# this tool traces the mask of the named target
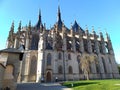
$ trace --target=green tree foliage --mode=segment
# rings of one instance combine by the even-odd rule
[[[90,68],[89,68],[91,64],[91,63],[95,62],[97,65],[97,56],[96,56],[92,54],[91,55],[87,54],[83,54],[80,60],[80,62],[81,68],[86,79],[89,80],[89,78]]]

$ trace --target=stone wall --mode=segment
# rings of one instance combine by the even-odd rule
[[[16,88],[17,84],[16,84],[18,76],[20,71],[19,70],[20,66],[19,55],[18,53],[8,53],[6,52],[4,53],[5,52],[1,53],[1,57],[0,60],[6,62],[4,63],[6,67],[4,70],[4,72],[3,80],[4,78],[2,85],[4,86],[2,88],[6,89],[5,88],[7,87],[11,89],[9,90],[16,90]],[[0,76],[2,73],[1,72],[3,72],[2,70],[0,70]],[[2,77],[1,75],[0,77]]]
[[[2,66],[4,65],[0,63],[0,89],[3,88],[3,80],[5,68],[5,66]]]

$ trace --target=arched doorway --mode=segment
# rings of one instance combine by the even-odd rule
[[[46,82],[51,82],[52,78],[50,77],[52,76],[50,71],[48,71],[46,75]]]

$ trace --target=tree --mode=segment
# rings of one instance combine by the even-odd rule
[[[83,72],[83,73],[87,80],[89,80],[89,78],[90,68],[89,68],[92,62],[93,64],[93,62],[97,63],[97,56],[93,55],[95,54],[88,55],[90,54],[83,54],[81,57],[80,62],[81,68]]]

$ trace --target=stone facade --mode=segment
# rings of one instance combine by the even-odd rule
[[[97,59],[97,64],[94,62],[90,64],[89,78],[92,79],[98,79],[115,78],[119,78],[119,74],[117,66],[114,55],[114,51],[113,49],[111,40],[109,35],[106,32],[106,38],[105,40],[101,31],[98,36],[95,31],[93,27],[92,33],[89,33],[89,30],[86,28],[84,31],[78,24],[76,20],[70,29],[65,26],[63,21],[61,19],[61,14],[59,6],[58,9],[58,17],[57,21],[54,25],[54,26],[49,29],[46,29],[45,23],[43,26],[41,19],[41,14],[39,11],[39,16],[37,24],[33,26],[32,26],[30,21],[29,25],[25,27],[21,27],[21,21],[19,24],[18,30],[15,34],[14,29],[14,21],[12,24],[7,41],[7,48],[15,49],[24,51],[23,57],[21,62],[14,61],[17,62],[14,64],[19,64],[15,70],[17,74],[19,70],[20,72],[20,77],[16,79],[19,82],[39,82],[43,81],[48,82],[53,82],[57,79],[56,78],[60,81],[67,80],[78,80],[85,79],[84,76],[80,63],[83,56],[90,56],[88,57],[95,56]],[[12,56],[12,61],[17,56]]]
[[[0,89],[3,88],[3,81],[4,75],[5,67],[1,62],[0,65]]]

